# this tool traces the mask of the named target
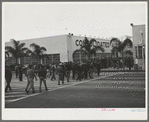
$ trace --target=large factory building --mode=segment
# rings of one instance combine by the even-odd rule
[[[44,53],[46,53],[46,55],[41,61],[43,64],[55,62],[56,63],[63,62],[72,61],[74,62],[82,60],[86,58],[83,54],[79,53],[73,57],[73,52],[78,49],[80,49],[82,43],[85,37],[81,36],[76,36],[72,34],[68,33],[70,34],[64,35],[55,36],[39,38],[23,40],[18,40],[22,43],[24,43],[26,44],[25,47],[32,49],[30,46],[30,44],[35,43],[46,48],[48,50]],[[97,42],[96,44],[100,44],[105,50],[105,52],[98,51],[97,53],[96,58],[109,57],[111,56],[111,51],[110,40],[108,39],[94,38]],[[33,57],[22,57],[19,59],[19,63],[24,64],[32,63],[36,63],[37,61],[37,59]],[[12,41],[5,43],[5,46],[13,46]],[[13,64],[15,63],[15,59],[12,58],[9,62],[8,60],[8,64]],[[89,40],[93,38],[92,37],[87,37]],[[95,57],[91,57],[91,58],[95,58]]]

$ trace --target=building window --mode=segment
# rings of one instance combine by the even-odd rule
[[[138,58],[141,59],[142,59],[142,46],[138,46]]]

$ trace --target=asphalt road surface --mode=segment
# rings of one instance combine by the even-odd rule
[[[145,73],[143,72],[127,72],[123,73],[122,72],[118,73],[101,73],[101,77],[89,80],[78,81],[70,80],[70,82],[66,82],[66,80],[64,85],[57,85],[57,81],[47,81],[48,86],[49,90],[46,92],[43,85],[42,89],[43,89],[42,93],[38,93],[27,95],[24,90],[25,89],[26,81],[21,82],[17,81],[13,81],[11,85],[13,90],[14,91],[5,93],[5,107],[8,108],[141,108],[145,107]],[[40,84],[36,82],[35,84],[35,88],[38,89],[39,85]]]

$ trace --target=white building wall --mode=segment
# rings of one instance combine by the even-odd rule
[[[44,53],[49,54],[56,54],[56,53],[60,54],[60,61],[66,62],[69,61],[73,61],[73,57],[72,56],[74,55],[72,55],[75,50],[80,49],[81,46],[77,46],[76,44],[76,40],[82,40],[82,43],[85,37],[80,36],[66,35],[61,35],[59,36],[48,37],[38,38],[23,40],[18,40],[22,43],[23,43],[27,44],[24,46],[30,49],[33,49],[30,46],[30,44],[35,43],[41,46],[43,46],[48,50]],[[104,54],[105,53],[111,53],[111,51],[110,40],[104,39],[94,38],[95,40],[100,42],[101,43],[102,41],[103,46],[103,47],[105,50]],[[13,46],[12,42],[10,41],[11,42],[7,42],[6,41],[5,46]],[[105,42],[109,43],[109,47],[107,48],[106,48],[104,43],[103,42]],[[87,37],[88,39],[92,39],[93,38]],[[96,52],[99,53],[103,53],[100,51]]]
[[[30,46],[30,44],[35,43],[41,46],[43,46],[48,50],[44,53],[49,54],[54,54],[59,53],[60,55],[60,61],[67,61],[67,37],[66,35],[62,35],[60,36],[46,37],[42,38],[22,40],[20,40],[21,43],[25,43],[26,45],[24,46],[30,49],[32,49]],[[4,46],[13,46],[12,43],[13,42],[9,42],[4,44],[6,45]]]

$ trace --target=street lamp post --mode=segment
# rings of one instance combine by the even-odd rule
[[[82,50],[80,50],[80,65],[81,63],[81,56]]]
[[[143,61],[144,69],[145,71],[145,46],[144,44],[142,49],[143,55],[143,60],[144,62]]]
[[[145,46],[143,44],[142,47],[142,59],[143,63],[142,61],[143,65],[144,70],[145,68],[145,63],[144,50]],[[141,43],[143,43],[143,30],[141,28],[140,32],[141,36]]]
[[[68,61],[69,63],[69,51],[67,51]]]

